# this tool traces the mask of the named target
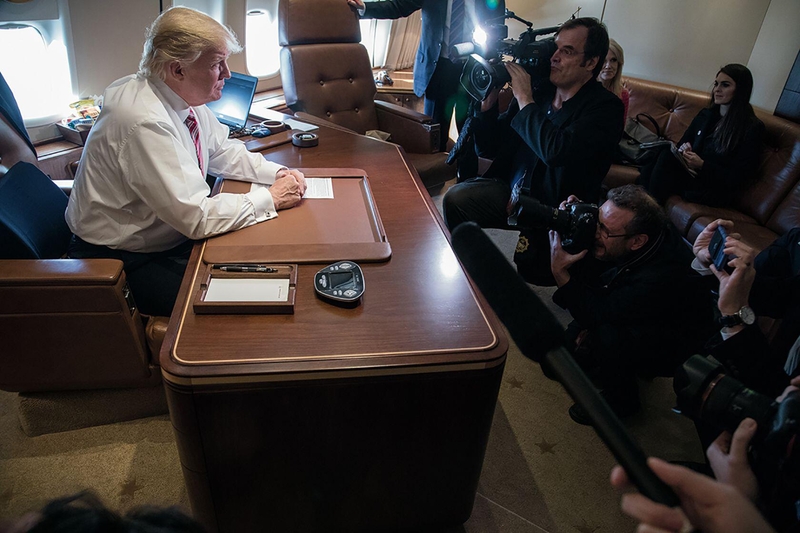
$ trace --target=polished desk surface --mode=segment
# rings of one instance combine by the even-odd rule
[[[323,265],[303,265],[299,267],[294,315],[194,315],[191,304],[199,288],[204,242],[195,245],[159,358],[165,380],[180,385],[195,385],[290,379],[285,376],[372,372],[415,373],[421,370],[485,368],[503,363],[508,345],[497,320],[470,283],[451,249],[441,218],[413,169],[406,162],[399,146],[333,129],[321,127],[318,147],[299,148],[287,143],[265,151],[265,157],[288,167],[312,168],[331,167],[365,169],[393,254],[388,262],[362,264],[367,289],[359,306],[351,309],[336,307],[317,298],[313,290],[313,275]]]

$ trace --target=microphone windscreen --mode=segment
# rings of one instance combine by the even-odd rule
[[[563,329],[551,312],[523,280],[500,251],[478,225],[472,222],[466,222],[456,227],[452,234],[452,245],[457,255],[491,307],[505,326],[518,347],[525,356],[539,363],[547,352],[562,344],[564,339]]]

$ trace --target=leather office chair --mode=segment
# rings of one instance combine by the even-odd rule
[[[158,356],[167,323],[166,317],[143,319],[130,298],[121,261],[109,259],[63,259],[72,234],[63,218],[68,199],[58,187],[34,165],[20,161],[0,178],[0,375],[0,389],[20,393],[20,418],[23,428],[30,435],[166,413]],[[138,390],[131,394],[124,392],[132,389]]]
[[[311,115],[361,134],[371,130],[380,130],[391,134],[390,141],[403,147],[409,162],[416,170],[426,187],[434,187],[455,176],[455,165],[445,165],[446,153],[438,152],[439,135],[447,135],[448,124],[443,129],[426,115],[386,102],[375,100],[376,88],[367,51],[360,43],[361,33],[357,15],[344,0],[279,0],[279,40],[281,47],[281,77],[287,105],[302,118],[303,114]]]

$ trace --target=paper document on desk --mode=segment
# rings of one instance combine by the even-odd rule
[[[237,278],[215,278],[211,277],[204,302],[284,302],[288,300],[289,286],[289,279]]]
[[[332,199],[334,198],[331,178],[306,178],[307,190],[303,197],[305,199]],[[251,185],[250,191],[253,192],[259,188],[266,187],[266,185],[255,183]]]

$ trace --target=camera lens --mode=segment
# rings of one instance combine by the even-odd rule
[[[677,406],[681,413],[696,420],[703,420],[719,429],[733,432],[744,418],[753,418],[758,424],[757,440],[767,432],[776,411],[777,405],[772,399],[748,389],[739,381],[725,374],[724,366],[712,358],[695,355],[688,359],[676,373],[673,384],[677,397]]]
[[[492,83],[492,75],[481,65],[476,62],[475,66],[470,75],[470,81],[473,87],[480,93],[487,93]]]

